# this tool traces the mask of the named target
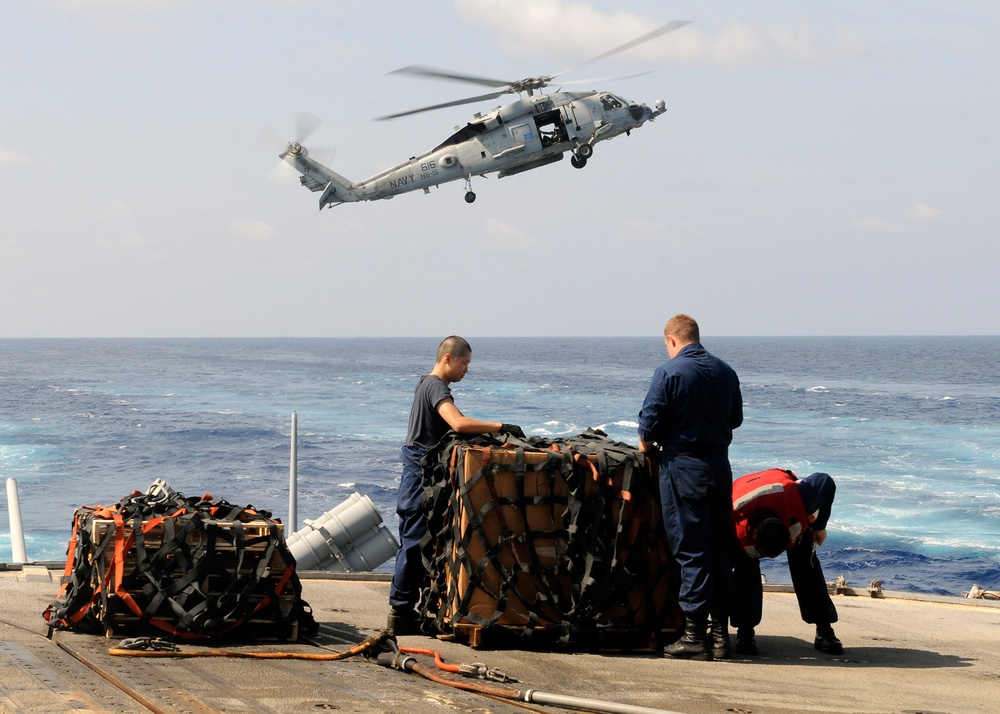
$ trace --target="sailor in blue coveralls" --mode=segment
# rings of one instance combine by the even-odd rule
[[[415,390],[405,443],[401,450],[402,471],[397,504],[399,523],[400,548],[396,555],[394,575],[390,584],[388,627],[397,634],[412,634],[418,630],[419,618],[415,608],[427,576],[420,553],[420,543],[427,531],[427,521],[423,510],[421,457],[450,430],[460,434],[482,434],[501,431],[524,439],[524,432],[516,425],[481,421],[465,416],[454,403],[449,384],[461,381],[467,373],[472,354],[471,345],[461,337],[451,335],[439,344],[434,369],[421,378]]]
[[[686,314],[670,318],[663,333],[670,360],[656,370],[638,418],[639,450],[659,458],[659,479],[665,530],[681,573],[679,604],[685,615],[685,630],[680,639],[663,650],[667,656],[695,659],[726,658],[730,656],[728,621],[732,595],[731,547],[732,473],[728,455],[733,430],[743,423],[742,399],[737,374],[728,364],[707,352],[701,344],[698,324]],[[711,641],[708,637],[710,615],[711,619]]]

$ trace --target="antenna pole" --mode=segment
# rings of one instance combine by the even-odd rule
[[[297,531],[297,413],[293,412],[291,418],[290,466],[289,487],[289,495],[288,518],[286,537]]]

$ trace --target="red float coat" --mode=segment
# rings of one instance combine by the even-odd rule
[[[748,556],[758,559],[762,557],[755,547],[750,525],[762,511],[770,511],[784,522],[789,531],[788,549],[797,544],[809,526],[807,513],[797,487],[798,478],[790,471],[775,468],[741,477],[733,482],[733,508],[732,517],[739,544]]]

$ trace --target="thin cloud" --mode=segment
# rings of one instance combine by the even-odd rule
[[[857,230],[865,233],[876,234],[900,233],[904,228],[902,224],[892,221],[877,217],[870,216],[854,220],[853,224]]]
[[[672,228],[658,221],[627,219],[616,232],[615,237],[617,241],[626,244],[659,243],[668,242],[669,238],[677,232],[678,223]]]
[[[118,199],[112,199],[109,205],[99,214],[101,218],[107,221],[116,221],[125,219],[131,217],[134,213],[131,207]]]
[[[156,249],[160,242],[132,229],[121,233],[112,233],[100,232],[93,237],[93,242],[100,247],[109,252],[120,252],[124,250],[147,249]],[[151,250],[146,250],[147,256],[159,259],[161,255]]]
[[[528,234],[510,225],[490,216],[484,223],[484,233],[487,240],[483,244],[484,249],[492,251],[520,250],[529,249],[536,245],[535,239]]]
[[[910,226],[930,223],[938,220],[943,217],[943,212],[938,208],[914,201],[907,211],[898,219],[889,219],[873,216],[869,216],[856,219],[853,222],[854,227],[861,232],[873,234],[883,234],[898,233],[909,230]]]
[[[338,247],[351,246],[364,248],[376,251],[383,249],[386,243],[386,236],[374,226],[368,222],[348,219],[346,211],[340,211],[338,219],[323,227],[323,234],[336,240]]]
[[[839,23],[818,29],[802,17],[785,24],[778,24],[725,19],[713,26],[699,26],[697,22],[608,59],[609,63],[625,59],[631,62],[669,62],[738,67],[783,64],[825,65],[857,60],[866,53],[865,44],[858,30]],[[526,47],[540,54],[554,55],[573,61],[584,61],[590,57],[581,56],[581,48],[591,48],[586,55],[599,53],[625,43],[655,29],[671,18],[649,18],[623,10],[603,10],[586,3],[566,0],[455,0],[456,11],[469,23],[499,30],[501,50],[512,56],[522,56]]]
[[[907,213],[907,220],[913,223],[921,224],[936,221],[942,217],[943,213],[940,209],[924,204],[918,202],[914,202]]]
[[[19,240],[7,238],[8,239],[0,239],[0,259],[3,263],[10,264],[16,261],[24,261],[30,258],[31,254],[24,245]]]
[[[688,61],[705,62],[726,66],[749,66],[787,64],[825,65],[860,59],[865,53],[864,43],[858,32],[838,23],[822,33],[805,19],[799,18],[789,25],[779,25],[729,20],[713,35],[695,26],[690,34]]]
[[[230,234],[240,237],[248,238],[259,241],[264,241],[269,239],[273,236],[275,232],[273,227],[266,223],[261,221],[235,219],[229,222],[229,230]]]
[[[191,4],[190,0],[38,0],[38,4],[52,12],[68,16],[99,31],[119,35],[154,35],[163,32],[167,19],[174,13],[185,8]]]
[[[0,147],[0,166],[22,164],[27,162],[29,158],[25,155],[2,147]]]

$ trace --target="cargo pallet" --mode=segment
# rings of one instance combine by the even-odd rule
[[[159,556],[162,576],[159,586],[166,590],[180,586],[190,572],[180,560],[207,558],[211,559],[211,571],[203,574],[194,584],[207,601],[216,604],[222,599],[227,586],[240,577],[250,579],[262,565],[261,561],[270,547],[272,537],[281,538],[282,524],[263,520],[245,522],[208,520],[202,522],[203,528],[192,529],[185,537],[183,554],[175,546],[162,554],[166,527],[162,522],[150,527],[143,523],[142,548],[147,558]],[[93,612],[104,628],[104,636],[108,638],[147,632],[152,625],[133,611],[123,597],[109,591],[107,598],[95,600]],[[288,625],[275,622],[274,616],[261,616],[240,621],[240,617],[225,617],[213,627],[223,633],[238,626],[240,637],[268,640],[298,639],[298,622],[294,621]],[[113,579],[135,573],[139,567],[139,552],[131,524],[125,522],[121,532],[109,539],[101,555],[106,568],[115,571]],[[265,564],[258,590],[266,583],[281,577],[290,564],[280,548],[273,548],[269,561]],[[265,606],[266,613],[274,606],[287,615],[299,599],[292,579],[287,579],[275,603]],[[110,530],[116,529],[115,520],[93,519],[90,525],[93,544],[103,543]],[[265,593],[257,591],[245,595],[240,599],[242,612],[255,612],[265,598]],[[148,620],[156,620],[175,628],[180,620],[162,608]],[[128,594],[142,609],[151,603],[152,597],[137,591]],[[124,557],[116,555],[119,542],[132,543]],[[241,548],[237,546],[237,530],[242,530],[242,537],[247,543]],[[96,588],[99,576],[96,568],[94,578]]]
[[[458,438],[448,451],[449,484],[437,497],[448,502],[433,509],[440,521],[432,523],[438,544],[425,542],[424,557],[433,561],[426,619],[434,620],[434,628],[477,647],[547,645],[602,651],[654,651],[676,638],[683,619],[677,602],[679,571],[663,532],[657,481],[635,448],[605,439],[590,439],[582,445],[558,443],[548,448],[472,443]]]

